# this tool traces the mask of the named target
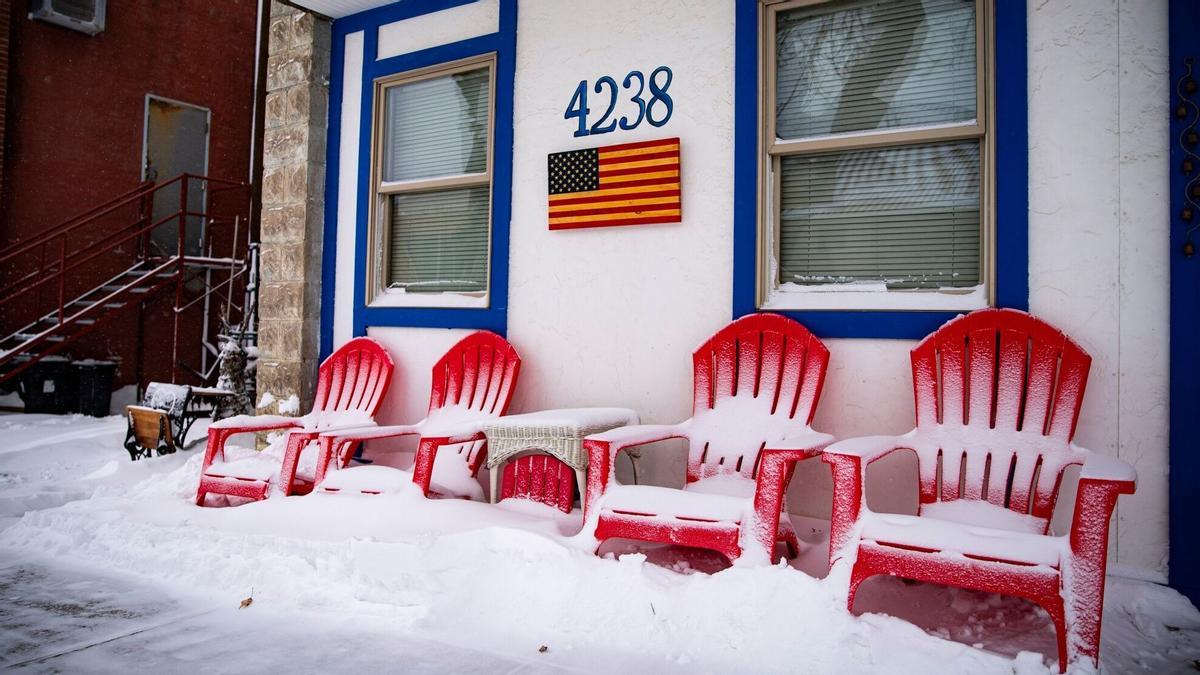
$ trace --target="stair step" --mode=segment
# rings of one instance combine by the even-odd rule
[[[11,336],[22,341],[27,341],[37,337],[39,334],[27,333],[16,333]],[[56,335],[52,335],[45,338],[47,341],[56,342],[62,342],[65,338],[64,336]]]
[[[100,291],[112,292],[121,290],[126,288],[126,286],[110,285],[106,285],[99,288]],[[149,288],[139,287],[128,288],[129,292],[143,294],[149,292]]]

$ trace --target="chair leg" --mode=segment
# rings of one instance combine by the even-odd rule
[[[279,487],[283,495],[288,496],[292,495],[296,490],[295,479],[300,456],[305,447],[314,439],[315,434],[301,433],[289,433],[287,440],[287,444],[280,470],[280,483]]]
[[[1072,649],[1068,646],[1069,636],[1065,618],[1064,602],[1060,596],[1053,597],[1031,598],[1049,614],[1055,628],[1060,673],[1066,673],[1068,663],[1072,661],[1075,655],[1070,653]],[[1081,618],[1077,616],[1073,621],[1078,622]]]
[[[1078,661],[1090,661],[1095,668],[1099,670],[1099,646],[1101,630],[1103,594],[1071,592],[1067,594],[1071,607],[1071,624],[1069,633],[1065,625],[1048,606],[1047,610],[1056,619],[1055,623],[1058,636],[1061,669],[1064,673],[1068,664]],[[1061,617],[1065,613],[1060,605],[1058,612]]]
[[[780,518],[776,541],[781,542],[785,545],[787,558],[792,559],[798,557],[800,550],[799,542],[789,515],[783,512]]]
[[[868,572],[864,571],[861,566],[856,563],[852,569],[847,598],[847,611],[853,614],[853,608],[856,594],[862,582],[866,579],[873,575]]]

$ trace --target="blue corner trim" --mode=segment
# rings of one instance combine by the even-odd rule
[[[1170,116],[1170,370],[1169,481],[1169,583],[1200,607],[1200,518],[1196,517],[1196,486],[1200,480],[1200,433],[1193,425],[1200,406],[1200,344],[1196,337],[1200,332],[1200,253],[1186,258],[1182,252],[1188,226],[1180,217],[1185,205],[1184,191],[1189,177],[1181,171],[1184,155],[1179,140],[1186,127],[1197,124],[1195,110],[1182,119],[1176,118],[1171,111],[1181,102],[1176,87],[1186,72],[1185,59],[1192,59],[1193,77],[1200,75],[1200,5],[1193,0],[1169,0],[1169,41],[1170,101],[1163,114]],[[1200,245],[1200,232],[1193,233],[1192,242]],[[1194,226],[1199,215],[1195,213],[1190,225]],[[1196,179],[1196,167],[1189,178]],[[1191,99],[1200,103],[1200,95]]]
[[[995,111],[996,119],[996,301],[999,306],[1028,310],[1028,156],[1026,21],[1025,2],[996,2],[994,22],[996,73]],[[756,312],[758,163],[759,47],[759,0],[737,0],[735,21],[734,240],[733,317]],[[920,339],[959,313],[943,311],[778,311],[799,321],[822,337]]]
[[[331,353],[333,345],[334,291],[337,268],[337,208],[345,37],[362,30],[364,38],[362,93],[359,114],[364,123],[358,150],[358,200],[354,258],[353,333],[362,336],[370,326],[391,326],[487,329],[505,335],[507,327],[509,235],[511,212],[511,191],[517,0],[500,0],[499,32],[384,59],[378,59],[378,26],[420,15],[468,4],[476,0],[408,0],[338,19],[333,26],[325,200],[324,248],[322,258],[321,359]],[[370,201],[370,151],[374,80],[387,75],[491,53],[496,53],[496,85],[493,151],[492,215],[489,308],[474,309],[367,307],[365,297],[367,221]]]
[[[340,165],[340,124],[342,103],[346,32],[342,23],[334,22],[332,30],[332,41],[329,98],[327,117],[327,138],[323,234],[321,303],[319,349],[319,360],[323,361],[333,350],[333,333],[337,232],[337,190]]]

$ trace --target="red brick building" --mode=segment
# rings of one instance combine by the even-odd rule
[[[0,181],[0,248],[28,239],[132,189],[147,177],[163,182],[184,171],[249,183],[252,163],[259,3],[255,0],[172,0],[0,0],[0,137],[4,153]],[[117,384],[170,377],[171,355],[162,339],[155,336],[153,349],[140,349],[148,331],[171,330],[173,291],[169,289],[123,310],[124,314],[75,342],[66,350],[75,358],[119,358]],[[103,256],[79,271],[78,284],[102,284],[110,273]],[[15,330],[13,315],[0,311],[0,334]],[[183,320],[191,330],[198,330],[200,314],[192,311]],[[97,231],[77,235],[97,238],[108,225],[97,223]],[[199,350],[194,346],[182,358],[199,361]],[[193,295],[198,291],[194,282],[185,290]],[[213,249],[225,250],[217,236]]]

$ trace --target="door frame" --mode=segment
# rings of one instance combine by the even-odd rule
[[[1200,408],[1200,306],[1200,252],[1188,257],[1182,253],[1188,230],[1200,224],[1196,199],[1188,199],[1184,190],[1200,179],[1200,161],[1189,176],[1185,176],[1181,167],[1185,154],[1182,137],[1185,129],[1200,127],[1200,91],[1189,97],[1192,103],[1184,117],[1176,117],[1175,110],[1182,100],[1178,87],[1186,72],[1185,59],[1191,58],[1192,79],[1200,80],[1200,37],[1194,27],[1200,26],[1200,4],[1192,0],[1169,0],[1169,88],[1168,97],[1169,134],[1170,330],[1169,528],[1169,583],[1200,606],[1200,519],[1196,515],[1198,493],[1195,487],[1200,478],[1200,430],[1195,425],[1196,413]],[[1181,213],[1189,201],[1193,211],[1191,223],[1184,223]],[[1200,248],[1200,228],[1190,234],[1193,245]],[[1193,156],[1200,152],[1195,145],[1190,151]]]
[[[149,112],[152,99],[178,106],[203,111],[205,116],[205,125],[203,163],[202,175],[207,176],[209,171],[212,129],[212,112],[210,108],[190,103],[176,99],[147,92],[144,98],[143,109],[143,128],[141,158],[140,180],[145,181],[147,177],[149,144]],[[199,238],[202,254],[206,240],[207,225],[201,217]],[[205,210],[207,203],[208,191],[206,183],[201,183],[201,213]]]
[[[204,112],[206,126],[204,156],[204,175],[208,175],[211,145],[211,129],[212,113],[210,108],[151,93],[147,93],[144,98],[143,111],[143,131],[141,157],[140,179],[144,181],[146,177],[148,165],[148,129],[150,103],[152,99],[183,107],[193,108]]]

